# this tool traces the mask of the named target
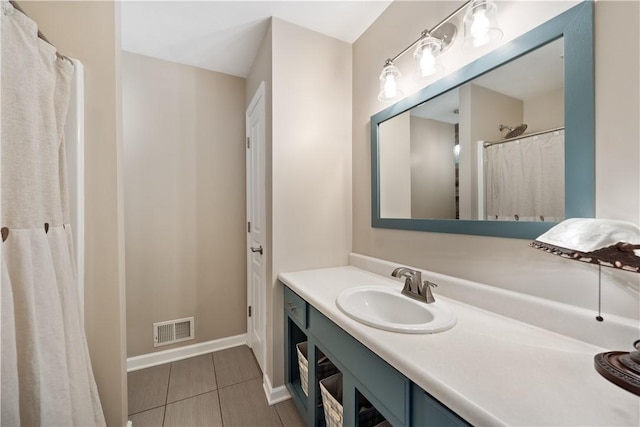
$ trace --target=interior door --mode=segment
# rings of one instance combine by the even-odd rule
[[[247,213],[247,281],[248,317],[247,328],[248,344],[251,348],[262,371],[265,372],[266,350],[266,319],[265,315],[266,303],[266,234],[265,189],[265,83],[262,82],[248,108],[246,114],[247,152],[246,159]]]

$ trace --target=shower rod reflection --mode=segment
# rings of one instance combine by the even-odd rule
[[[483,143],[483,147],[486,148],[495,145],[501,144],[512,141],[524,139],[530,137],[549,133],[564,130],[564,127],[558,127],[541,131],[533,132],[515,137],[510,138],[506,138],[498,141],[487,141]]]

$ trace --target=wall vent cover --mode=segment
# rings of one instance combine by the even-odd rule
[[[153,323],[154,337],[154,347],[166,345],[193,339],[195,338],[194,321],[194,317],[193,317]]]

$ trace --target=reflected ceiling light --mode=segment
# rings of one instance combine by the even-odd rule
[[[469,6],[464,18],[464,31],[465,35],[464,48],[474,48],[484,46],[501,39],[503,34],[502,30],[499,27],[497,19],[497,7],[493,0],[473,0]]]
[[[431,29],[423,31],[420,37],[409,46],[394,57],[386,59],[380,78],[381,82],[379,100],[384,101],[392,101],[399,98],[403,95],[399,88],[401,73],[394,64],[396,60],[415,47],[414,56],[416,63],[416,70],[413,76],[419,80],[432,78],[444,70],[439,58],[440,54],[448,49],[453,43],[457,34],[457,26],[450,21],[462,11],[467,10],[464,21],[465,29],[465,38],[474,31],[476,43],[471,46],[481,46],[495,39],[495,35],[502,36],[502,32],[497,26],[497,8],[492,0],[475,0],[466,2]]]
[[[456,143],[454,146],[454,155],[455,163],[457,164],[459,163],[459,159],[461,148],[459,143]]]
[[[398,86],[401,76],[399,69],[395,66],[391,60],[387,60],[383,69],[379,77],[380,83],[380,92],[377,98],[381,101],[391,101],[402,96],[404,94]]]

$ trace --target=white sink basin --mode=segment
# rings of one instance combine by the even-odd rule
[[[401,289],[388,288],[381,286],[364,286],[345,290],[336,298],[336,303],[339,309],[350,317],[366,325],[389,331],[414,334],[426,334],[440,332],[452,328],[456,323],[456,316],[442,300],[429,304],[415,300],[401,294]]]

